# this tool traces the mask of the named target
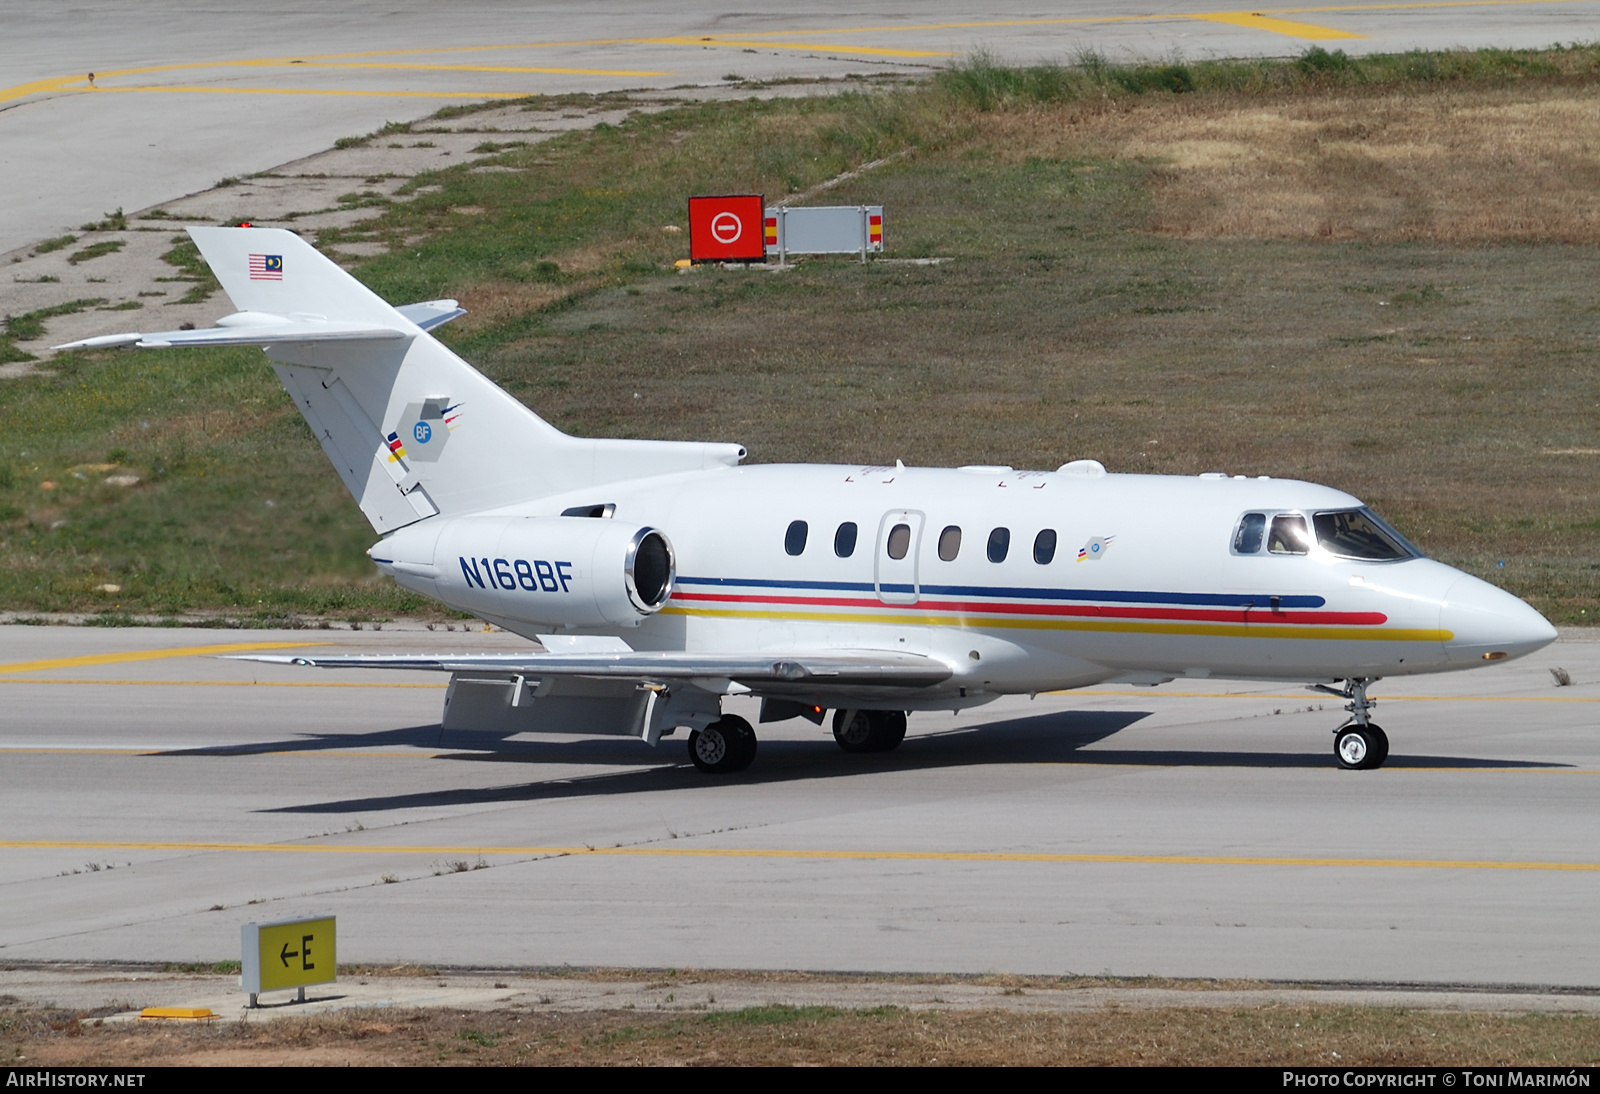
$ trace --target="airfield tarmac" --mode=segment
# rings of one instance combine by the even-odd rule
[[[956,716],[915,714],[905,745],[890,756],[848,756],[808,722],[763,726],[756,764],[738,777],[706,778],[688,764],[682,741],[508,737],[440,731],[441,677],[324,671],[220,660],[229,647],[376,652],[517,648],[514,636],[387,628],[378,632],[0,627],[0,961],[212,962],[237,957],[240,924],[331,912],[339,916],[339,962],[526,968],[556,966],[1115,975],[1595,988],[1600,982],[1593,916],[1600,892],[1600,634],[1572,630],[1539,656],[1471,673],[1386,682],[1374,689],[1394,753],[1380,772],[1342,772],[1330,755],[1338,701],[1293,688],[1199,680],[1008,699]]]
[[[79,0],[62,6],[0,1],[0,235],[0,256],[123,209],[130,213],[322,151],[338,140],[430,114],[441,106],[534,95],[777,81],[925,75],[979,49],[1010,63],[1069,62],[1086,49],[1116,60],[1296,55],[1314,45],[1356,53],[1464,47],[1540,48],[1594,39],[1600,0],[1408,0],[1242,10],[1187,0],[1154,0],[1134,10],[1113,0],[1060,0],[1044,10],[946,0],[865,0],[859,3],[661,3],[657,0],[620,0],[604,5],[477,0],[443,7],[430,0],[343,3],[328,11],[281,0],[202,6],[171,0]]]
[[[139,630],[0,627],[0,961],[216,961],[236,956],[240,923],[331,911],[339,915],[341,961],[496,967],[609,966],[1117,975],[1595,988],[1600,966],[1592,940],[1600,855],[1596,839],[1600,637],[1573,631],[1535,659],[1458,676],[1387,682],[1376,690],[1395,753],[1382,772],[1339,772],[1330,755],[1338,702],[1291,688],[1195,682],[1008,700],[963,715],[916,715],[905,747],[889,757],[848,757],[806,722],[764,727],[757,765],[734,779],[707,780],[686,763],[681,741],[496,738],[439,731],[440,678],[335,674],[217,661],[215,646],[329,641],[351,651],[515,648],[506,634]],[[326,148],[334,139],[486,97],[765,80],[924,73],[978,46],[1011,61],[1061,60],[1088,46],[1114,59],[1296,54],[1312,44],[1352,51],[1540,45],[1593,38],[1596,0],[1364,5],[1242,13],[1158,3],[1131,21],[1109,2],[1060,4],[1049,20],[944,2],[828,8],[676,6],[460,5],[443,21],[412,0],[315,17],[278,2],[209,10],[95,0],[8,12],[0,65],[0,251],[33,242],[119,206],[131,211]],[[1565,667],[1575,684],[1557,689],[1549,668]]]

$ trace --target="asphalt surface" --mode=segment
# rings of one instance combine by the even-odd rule
[[[1011,699],[959,715],[915,715],[903,748],[885,757],[848,756],[807,722],[761,727],[761,754],[744,775],[709,779],[688,765],[682,741],[501,737],[440,731],[441,680],[427,675],[335,673],[217,659],[214,646],[324,641],[367,652],[510,648],[518,641],[502,634],[0,627],[0,961],[214,961],[237,957],[240,924],[331,912],[340,918],[340,961],[501,967],[606,966],[1161,976],[1600,987],[1592,914],[1600,891],[1600,634],[1573,632],[1534,658],[1463,674],[1384,683],[1374,689],[1394,753],[1380,772],[1342,772],[1330,755],[1337,701],[1292,688],[1193,682]]]
[[[480,0],[443,7],[428,0],[383,0],[316,7],[280,0],[227,5],[98,0],[51,4],[4,0],[0,10],[0,255],[71,229],[118,208],[133,212],[322,151],[338,139],[429,114],[440,106],[492,97],[718,84],[733,76],[763,81],[925,73],[981,48],[1009,62],[1070,61],[1086,48],[1116,59],[1298,54],[1313,45],[1359,52],[1465,46],[1538,47],[1594,39],[1600,0],[1475,0],[1357,4],[1237,11],[1175,0],[1153,0],[1134,11],[1114,0],[1063,0],[1042,10],[934,0],[911,6],[879,0],[801,5],[755,0],[734,7],[628,0],[601,5]]]

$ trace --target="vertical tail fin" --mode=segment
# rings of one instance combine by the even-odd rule
[[[282,229],[190,228],[192,237],[241,315],[222,321],[232,331],[260,330],[248,342],[263,345],[278,375],[373,528],[384,534],[433,515],[476,512],[627,479],[736,464],[745,454],[739,445],[571,438],[548,424],[299,237]],[[314,330],[325,322],[330,333],[318,338]],[[356,335],[335,330],[354,327]]]

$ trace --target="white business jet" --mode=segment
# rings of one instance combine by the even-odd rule
[[[295,665],[449,671],[443,725],[450,729],[638,735],[650,744],[684,726],[693,763],[706,772],[740,771],[754,759],[757,738],[748,721],[720,710],[724,695],[759,696],[762,723],[802,717],[820,725],[830,708],[835,739],[846,752],[887,751],[902,741],[908,711],[958,710],[1005,696],[1113,683],[1156,684],[1179,677],[1301,682],[1344,698],[1350,719],[1335,731],[1335,757],[1343,768],[1378,768],[1389,751],[1366,691],[1378,678],[1472,668],[1529,654],[1557,635],[1532,607],[1489,584],[1429,559],[1353,496],[1306,482],[1214,474],[1186,477],[1111,474],[1090,459],[1045,472],[984,465],[951,469],[842,465],[744,465],[741,445],[571,438],[545,422],[442,345],[428,331],[464,313],[450,299],[392,307],[288,230],[193,228],[189,231],[238,310],[211,329],[104,336],[60,347],[260,345],[380,540],[368,553],[397,583],[542,644],[543,653],[428,656],[256,657]]]

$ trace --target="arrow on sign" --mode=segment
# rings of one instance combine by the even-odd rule
[[[300,957],[299,950],[291,952],[287,950],[287,944],[285,941],[280,954],[280,960],[287,969],[290,957]]]

